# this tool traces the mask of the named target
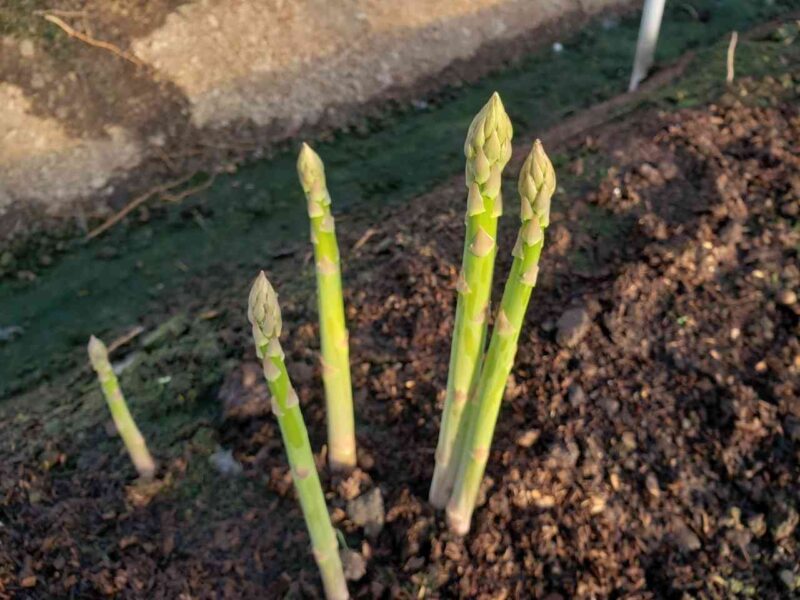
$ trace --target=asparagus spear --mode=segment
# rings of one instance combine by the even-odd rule
[[[124,444],[139,475],[146,480],[152,478],[156,470],[156,466],[144,440],[129,410],[115,374],[110,363],[107,349],[103,342],[95,336],[91,336],[88,346],[88,354],[92,366],[95,370],[117,430]]]
[[[349,356],[348,332],[346,328],[338,246],[330,207],[331,201],[326,185],[324,166],[319,156],[305,142],[300,152],[297,165],[299,177],[307,199],[308,211],[311,223],[311,239],[314,247],[322,357],[322,368],[327,408],[328,440],[330,465],[333,470],[346,470],[356,466],[356,447]]]
[[[470,124],[465,144],[467,201],[466,232],[461,271],[458,282],[458,297],[446,395],[436,453],[436,462],[429,495],[430,502],[437,508],[444,508],[451,491],[456,472],[458,455],[454,450],[459,429],[464,421],[467,400],[477,379],[478,367],[485,346],[486,326],[496,251],[495,242],[498,216],[502,215],[501,174],[511,155],[512,125],[499,96],[496,91]]]
[[[313,555],[320,571],[326,597],[330,600],[341,600],[349,597],[338,549],[338,545],[328,512],[297,395],[293,388],[284,363],[284,354],[279,341],[282,326],[281,315],[277,295],[262,270],[255,281],[249,294],[248,317],[251,324],[258,357],[262,360],[264,374],[272,395],[272,410],[278,421],[291,469],[292,476],[311,539]]]
[[[519,179],[522,223],[513,252],[514,259],[496,318],[490,342],[478,383],[470,403],[477,403],[470,422],[466,423],[467,433],[453,492],[447,507],[447,519],[450,529],[459,536],[469,532],[471,517],[485,469],[505,386],[514,362],[519,336],[532,290],[536,283],[539,259],[544,240],[544,231],[549,223],[550,202],[556,183],[554,168],[537,139],[523,166]]]

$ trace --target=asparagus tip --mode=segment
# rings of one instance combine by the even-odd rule
[[[251,287],[248,304],[248,319],[253,328],[253,334],[259,353],[269,344],[270,340],[280,336],[282,324],[281,315],[277,294],[273,288],[262,269]]]
[[[532,148],[525,161],[519,175],[518,188],[522,204],[522,220],[527,221],[535,215],[540,225],[545,228],[549,224],[550,202],[556,186],[556,175],[552,164],[544,149],[541,140],[537,139],[533,144]]]
[[[304,190],[307,194],[323,186],[325,182],[324,164],[318,154],[304,141],[297,159],[297,169],[300,180]]]
[[[477,114],[470,125],[464,146],[464,151],[467,161],[466,183],[468,188],[474,181],[481,185],[492,182],[490,195],[494,196],[497,192],[494,188],[499,181],[500,173],[507,163],[511,155],[511,140],[513,133],[511,122],[506,112],[499,94],[495,91],[488,101]]]
[[[90,361],[93,367],[97,370],[101,362],[108,360],[108,352],[104,343],[98,338],[93,335],[91,335],[88,345],[88,353]]]

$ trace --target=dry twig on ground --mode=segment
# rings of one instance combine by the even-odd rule
[[[128,332],[113,340],[107,347],[109,354],[112,354],[114,351],[127,344],[140,335],[145,331],[144,327],[140,325],[136,326]]]
[[[132,54],[121,49],[112,43],[96,39],[75,29],[58,17],[52,14],[44,14],[43,18],[61,28],[68,36],[72,37],[92,46],[107,50],[137,66],[143,67],[146,64]]]
[[[166,191],[162,194],[162,198],[166,201],[173,203],[177,203],[190,196],[211,186],[215,180],[217,174],[212,174],[206,181],[175,194]]]
[[[150,189],[132,200],[125,207],[108,219],[101,225],[89,232],[85,239],[89,240],[98,236],[120,221],[137,207],[141,205],[154,195],[165,192],[186,182],[192,178],[196,173],[193,173]]]
[[[352,251],[357,251],[365,245],[378,231],[370,226],[365,232],[357,241],[353,246]]]
[[[738,31],[733,31],[731,35],[730,41],[727,52],[727,69],[726,82],[729,84],[733,83],[735,74],[734,70],[735,62],[735,52],[738,39]]]

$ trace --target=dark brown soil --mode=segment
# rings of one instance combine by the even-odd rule
[[[769,81],[739,88],[715,105],[669,114],[642,113],[637,120],[606,127],[569,152],[576,159],[558,172],[564,182],[600,155],[615,164],[591,190],[558,195],[540,275],[490,456],[483,503],[465,540],[452,537],[426,501],[444,387],[463,230],[463,183],[457,180],[390,213],[352,250],[365,229],[340,227],[345,254],[361,466],[350,478],[326,480],[333,519],[351,547],[367,560],[367,573],[350,587],[355,598],[789,598],[800,590],[799,550],[800,324],[797,215],[800,198],[800,118],[795,100],[775,100],[782,84]],[[3,442],[0,489],[0,597],[261,598],[319,596],[318,583],[274,420],[258,408],[264,392],[234,366],[221,393],[231,416],[215,428],[220,444],[232,449],[250,483],[227,511],[207,494],[186,502],[168,491],[174,482],[192,478],[195,450],[205,442],[195,429],[186,432],[183,450],[164,466],[162,491],[130,486],[122,457],[107,457],[92,448],[106,434],[98,431],[79,441],[49,437],[39,422],[15,426],[40,441],[37,452]],[[325,438],[312,303],[285,293],[286,349],[315,447]],[[348,516],[347,501],[377,486],[383,492],[386,525],[372,540]],[[558,335],[559,317],[572,306],[584,310],[592,322],[583,336]],[[240,325],[218,332],[218,340],[234,352],[250,346],[248,329]],[[506,217],[499,245],[511,250],[516,218]],[[510,255],[501,250],[496,273],[507,273]],[[241,298],[225,297],[225,309],[241,312]]]

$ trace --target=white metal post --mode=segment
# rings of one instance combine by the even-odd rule
[[[665,5],[665,0],[645,0],[638,38],[633,68],[629,87],[629,91],[635,91],[639,84],[646,76],[654,61],[654,57]]]

